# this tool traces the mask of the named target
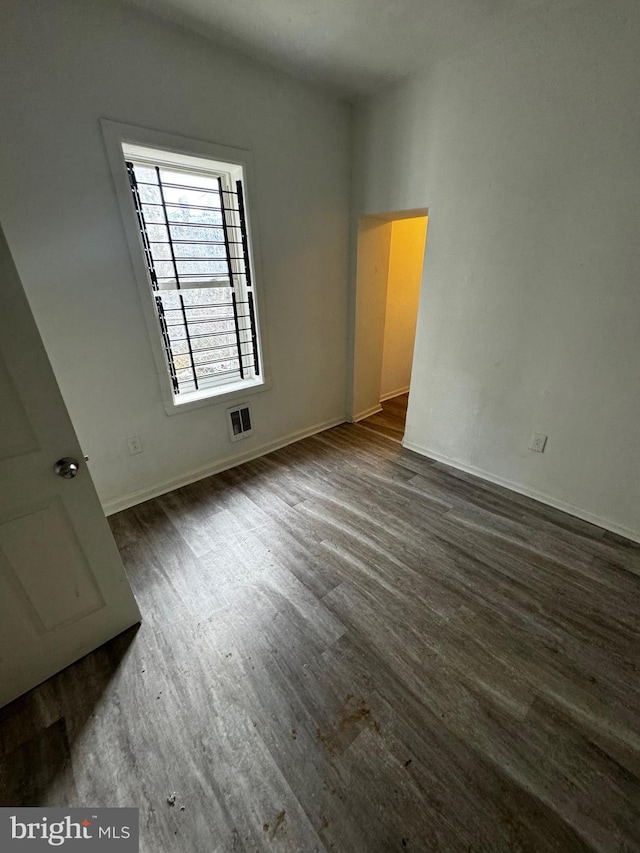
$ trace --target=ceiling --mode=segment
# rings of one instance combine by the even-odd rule
[[[201,35],[305,79],[323,83],[348,96],[365,95],[396,81],[434,60],[461,50],[475,42],[491,38],[518,25],[540,6],[565,4],[570,0],[124,0],[129,4],[170,20]]]

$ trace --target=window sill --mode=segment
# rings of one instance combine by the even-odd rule
[[[243,380],[231,383],[215,388],[209,388],[182,394],[179,400],[173,399],[169,402],[165,401],[164,406],[166,413],[171,416],[195,409],[249,396],[265,391],[271,387],[271,383],[261,378],[251,380]]]

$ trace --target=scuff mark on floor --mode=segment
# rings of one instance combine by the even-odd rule
[[[363,699],[354,703],[352,694],[348,694],[337,725],[325,732],[318,727],[315,734],[316,740],[321,743],[331,752],[342,752],[358,735],[363,723],[380,733],[380,725],[373,717],[370,709],[366,705]]]

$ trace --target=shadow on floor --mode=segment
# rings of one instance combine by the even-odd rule
[[[126,655],[139,627],[134,626],[41,685],[0,710],[0,807],[42,806],[47,807],[72,807],[79,804],[71,762],[71,750],[73,743],[98,705]],[[74,715],[72,731],[59,710],[67,705],[71,695],[73,699]]]

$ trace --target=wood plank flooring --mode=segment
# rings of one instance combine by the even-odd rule
[[[360,426],[399,443],[402,441],[404,435],[406,416],[408,404],[408,392],[380,403],[382,411],[361,421]]]
[[[577,519],[415,455],[361,425],[344,425],[112,517],[111,523],[143,613],[143,624],[93,653],[0,712],[0,805],[138,806],[144,852],[223,853],[230,851],[423,851],[449,853],[640,851],[640,547]]]

